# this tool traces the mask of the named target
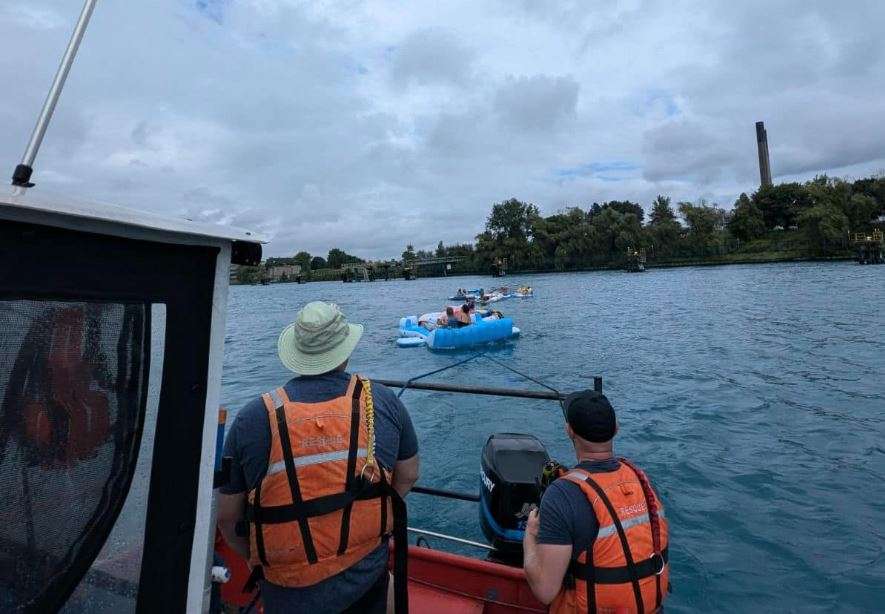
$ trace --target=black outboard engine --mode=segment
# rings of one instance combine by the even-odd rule
[[[522,565],[522,543],[527,516],[532,505],[538,505],[540,501],[538,481],[549,455],[541,442],[532,435],[509,433],[497,433],[490,436],[483,449],[481,460],[481,475],[479,512],[482,531],[495,550],[491,557],[507,564]]]

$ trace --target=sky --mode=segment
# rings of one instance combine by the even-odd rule
[[[739,193],[754,191],[759,181],[754,122],[766,121],[774,181],[803,180],[820,173],[855,178],[885,172],[885,1],[670,0],[666,2],[490,0],[432,2],[249,0],[100,0],[35,165],[34,180],[41,190],[255,230],[270,239],[265,255],[289,256],[302,249],[321,256],[334,246],[365,258],[397,258],[409,242],[419,249],[472,240],[482,229],[492,204],[513,197],[535,203],[543,213],[615,199],[630,199],[648,208],[656,194],[670,195],[675,201],[704,199],[729,209]],[[9,177],[21,156],[82,4],[79,0],[0,0],[0,159]]]

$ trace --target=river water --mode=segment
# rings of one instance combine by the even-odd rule
[[[671,528],[672,595],[667,611],[881,611],[885,600],[885,394],[885,268],[844,263],[783,264],[653,270],[641,275],[613,272],[537,275],[525,278],[535,289],[535,298],[497,303],[523,331],[520,339],[490,352],[495,358],[564,392],[591,387],[593,375],[603,376],[605,391],[617,409],[621,428],[615,449],[646,469],[664,501]],[[396,348],[397,322],[402,315],[438,310],[457,287],[492,287],[499,282],[491,278],[461,277],[353,284],[331,283],[231,287],[222,399],[233,412],[256,395],[282,383],[289,377],[276,357],[276,336],[305,302],[319,299],[337,302],[352,320],[365,324],[364,336],[352,359],[353,368],[371,377],[406,379],[470,356],[471,352],[436,354],[424,348]],[[412,415],[420,441],[423,485],[477,492],[480,450],[489,434],[498,431],[530,432],[541,438],[554,458],[574,463],[558,403],[409,391],[402,397]],[[409,499],[410,525],[482,540],[474,504],[411,495]],[[434,377],[466,384],[531,388],[537,386],[482,358]]]

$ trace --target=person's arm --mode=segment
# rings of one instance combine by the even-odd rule
[[[260,398],[241,409],[233,423],[225,439],[223,456],[231,459],[229,481],[220,488],[217,497],[217,523],[225,540],[235,552],[248,560],[250,547],[248,537],[237,535],[236,527],[239,522],[245,520],[246,495],[255,479],[247,479],[247,466],[249,475],[254,475],[259,471],[266,471],[266,465],[260,468],[255,467],[254,459],[266,459],[271,437],[269,424],[263,417],[266,411]]]
[[[392,485],[402,497],[406,495],[419,478],[419,461],[417,436],[408,410],[396,396],[390,393],[391,401],[396,409],[395,413],[400,431],[399,446],[393,472]]]
[[[249,560],[249,542],[247,537],[237,535],[236,524],[244,519],[245,504],[246,500],[244,492],[233,494],[218,493],[217,522],[226,542],[237,553],[245,559]]]
[[[398,460],[395,465],[392,480],[392,487],[399,493],[401,497],[405,497],[417,480],[419,476],[419,456],[416,454],[410,458],[402,460]]]
[[[534,509],[530,512],[527,522],[524,539],[524,569],[529,586],[537,599],[545,604],[549,604],[554,600],[561,590],[564,577],[571,559],[573,545],[545,544],[538,544],[538,532],[540,523],[538,510]]]

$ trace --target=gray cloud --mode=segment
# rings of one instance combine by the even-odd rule
[[[470,239],[481,229],[491,203],[513,196],[536,202],[544,211],[624,197],[647,204],[659,192],[677,200],[704,197],[727,205],[758,182],[753,122],[762,119],[768,128],[774,174],[783,179],[846,171],[858,175],[885,168],[885,40],[878,31],[885,20],[885,3],[858,0],[849,8],[823,1],[714,3],[690,0],[647,6],[631,1],[588,7],[586,3],[480,3],[457,0],[443,8],[427,5],[393,6],[379,0],[356,3],[305,3],[298,0],[160,0],[150,3],[99,3],[36,165],[37,188],[252,228],[273,238],[266,252],[277,256],[303,249],[320,254],[335,246],[370,257],[394,257],[408,241],[423,248]],[[22,151],[80,7],[65,0],[31,0],[0,6],[0,129],[0,160],[10,174]]]
[[[392,61],[390,72],[393,83],[401,87],[412,85],[466,85],[471,75],[471,69],[474,53],[452,33],[434,27],[413,32],[391,51]]]
[[[500,87],[495,96],[495,108],[505,122],[513,127],[526,130],[549,130],[574,117],[580,85],[572,77],[552,77],[545,75],[536,75],[529,77],[508,78]]]

